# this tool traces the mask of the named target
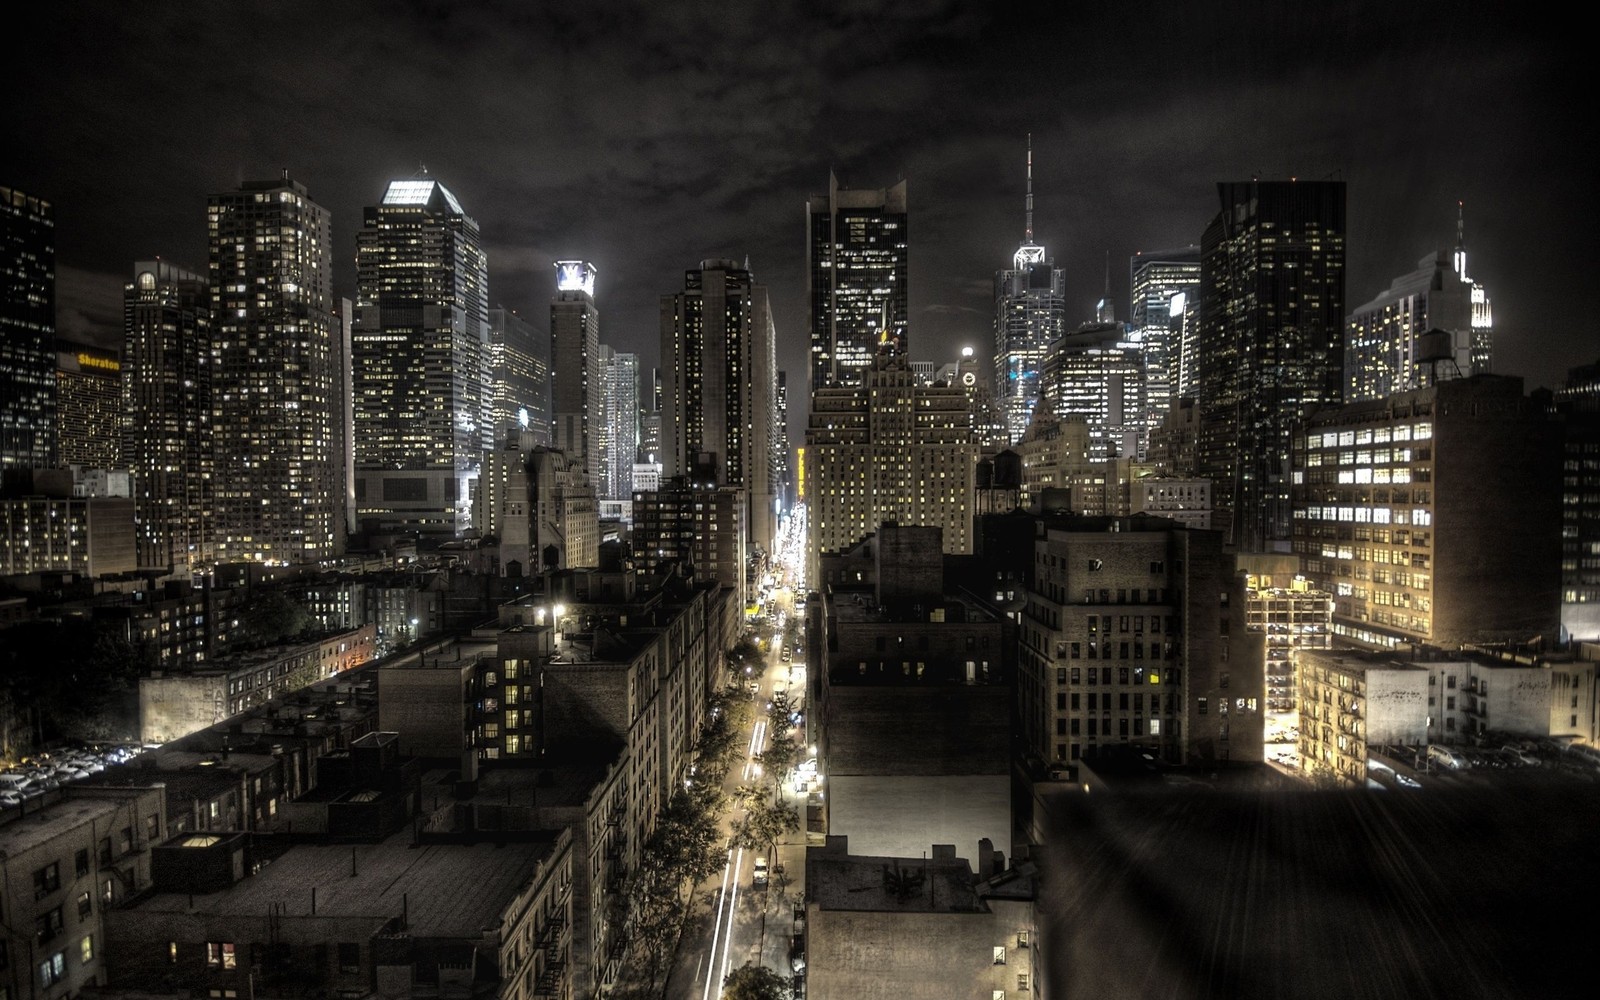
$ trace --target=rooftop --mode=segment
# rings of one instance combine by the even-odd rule
[[[505,910],[539,873],[541,865],[553,854],[556,834],[545,840],[494,845],[435,844],[412,848],[410,831],[403,831],[376,845],[297,845],[256,874],[219,893],[195,897],[182,893],[158,893],[131,907],[145,914],[198,912],[217,917],[257,917],[279,903],[286,918],[310,917],[314,887],[318,917],[369,917],[383,922],[408,910],[411,932],[416,937],[476,937],[497,926]]]
[[[18,818],[0,827],[0,856],[14,857],[90,824],[94,820],[115,815],[126,808],[130,798],[127,794],[96,794],[85,789],[75,789],[47,805],[30,805]],[[151,786],[142,786],[137,791],[147,790]],[[134,824],[136,830],[142,830],[142,825]]]
[[[843,844],[830,844],[825,847],[808,849],[806,863],[806,898],[824,910],[882,912],[929,913],[953,912],[966,913],[987,912],[975,890],[975,875],[967,860],[953,856],[915,859],[848,855]]]

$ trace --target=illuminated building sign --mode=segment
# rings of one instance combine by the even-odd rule
[[[561,291],[580,291],[593,296],[596,271],[594,267],[585,261],[555,261],[557,272],[557,288]]]

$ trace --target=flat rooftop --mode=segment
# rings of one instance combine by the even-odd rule
[[[296,845],[253,876],[222,892],[193,897],[185,893],[159,893],[130,907],[145,914],[197,912],[220,917],[259,917],[277,903],[289,918],[311,916],[311,889],[315,887],[317,916],[391,918],[408,908],[411,933],[418,937],[477,937],[496,926],[517,895],[537,876],[541,863],[553,854],[556,832],[547,840],[496,845],[436,844],[413,848],[409,829],[375,845]],[[351,875],[353,855],[357,874]]]
[[[29,803],[20,816],[0,827],[0,854],[12,858],[86,826],[93,820],[122,813],[126,817],[126,808],[132,797],[126,794],[99,797],[75,788],[71,794],[47,805],[39,805],[40,800]],[[136,830],[143,830],[141,816],[135,823]],[[146,790],[147,785],[136,790]]]
[[[974,874],[969,862],[960,858],[898,858],[849,855],[835,852],[830,848],[809,848],[806,860],[806,899],[824,910],[876,912],[935,913],[945,912],[974,913],[987,911],[974,890]],[[904,893],[895,889],[896,878],[906,887]]]

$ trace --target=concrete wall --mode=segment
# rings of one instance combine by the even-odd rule
[[[459,758],[466,744],[466,715],[465,694],[472,662],[452,662],[437,666],[380,668],[378,673],[379,729],[399,733],[404,753],[420,757]]]
[[[220,723],[228,717],[227,674],[173,675],[140,678],[139,689],[141,739],[147,742],[165,743]]]
[[[1420,744],[1427,742],[1428,693],[1428,672],[1421,670],[1397,670],[1371,669],[1366,672],[1366,740],[1369,745],[1384,744]]]
[[[808,995],[815,998],[865,1000],[948,1000],[952,998],[988,998],[1002,988],[1008,997],[1033,995],[1018,991],[1017,974],[1031,955],[1010,959],[1016,944],[1016,929],[992,913],[907,913],[823,910],[814,906],[807,909]],[[1008,965],[994,965],[993,948],[1000,945],[1007,947]]]
[[[846,775],[881,775],[886,776],[1008,774],[1011,688],[1004,685],[921,687],[830,686],[823,730],[827,746],[825,772],[830,777]],[[936,842],[965,844],[974,838],[953,841],[941,839]]]

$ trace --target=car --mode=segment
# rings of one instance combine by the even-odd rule
[[[1394,777],[1396,784],[1403,788],[1412,789],[1421,789],[1423,786],[1419,781],[1411,776],[1395,772]]]
[[[1525,766],[1536,766],[1540,764],[1540,758],[1518,745],[1506,744],[1500,751],[1513,761]]]
[[[796,934],[791,936],[789,955],[791,970],[796,973],[804,973],[806,966],[805,944],[803,934]]]
[[[753,888],[765,888],[769,882],[769,871],[768,862],[765,857],[756,857],[754,864],[752,883]]]
[[[1441,745],[1434,744],[1427,747],[1426,758],[1429,763],[1444,768],[1455,770],[1463,770],[1468,769],[1472,766],[1469,760],[1455,749]]]
[[[0,807],[11,807],[20,806],[24,800],[22,793],[18,791],[8,789],[0,792]]]

